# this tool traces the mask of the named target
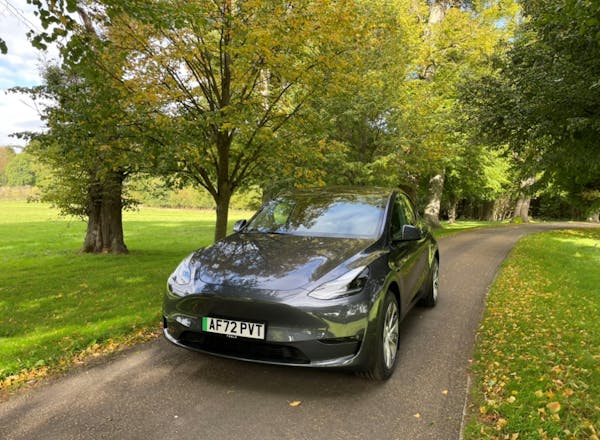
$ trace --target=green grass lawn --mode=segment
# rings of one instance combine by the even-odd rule
[[[433,229],[433,233],[436,238],[439,238],[456,234],[468,230],[479,229],[485,227],[494,227],[506,225],[509,225],[508,221],[503,222],[497,221],[498,222],[483,221],[479,221],[473,220],[471,221],[458,221],[454,223],[450,223],[446,221],[441,223],[442,227],[440,228]]]
[[[573,231],[560,231],[529,236],[520,241],[505,264],[489,295],[485,314],[479,333],[473,367],[473,380],[469,422],[466,428],[465,439],[598,439],[600,435],[600,229]]]
[[[214,227],[214,213],[209,211],[155,209],[145,208],[124,214],[125,241],[131,252],[127,255],[86,255],[78,253],[84,237],[85,223],[77,219],[60,217],[57,212],[46,205],[20,202],[0,202],[0,386],[7,387],[67,366],[81,357],[82,353],[109,350],[116,345],[131,342],[160,327],[161,298],[167,277],[183,257],[195,249],[212,243]],[[230,227],[236,219],[250,217],[250,212],[231,212]]]

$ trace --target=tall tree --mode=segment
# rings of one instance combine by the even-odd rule
[[[414,190],[442,168],[453,172],[453,187],[458,188],[456,168],[465,168],[467,162],[477,156],[469,152],[481,150],[481,145],[471,144],[463,131],[463,121],[456,109],[457,87],[466,72],[488,68],[486,57],[491,54],[497,41],[509,31],[495,28],[493,20],[502,16],[496,3],[477,9],[471,2],[463,11],[458,4],[445,2],[440,10],[429,2],[398,1],[394,2],[362,2],[372,34],[357,51],[360,62],[353,66],[352,75],[341,74],[328,90],[308,100],[303,113],[285,134],[295,148],[278,166],[283,171],[282,185],[305,184],[311,181],[320,183],[398,185]],[[318,151],[317,155],[303,155],[303,147],[308,144]],[[438,211],[441,195],[441,184],[438,193]],[[447,14],[449,18],[446,22],[440,19]]]
[[[222,238],[226,233],[229,204],[232,194],[251,179],[270,158],[279,155],[282,145],[272,141],[279,130],[296,115],[308,98],[324,88],[334,70],[340,68],[344,60],[340,55],[355,46],[363,29],[353,1],[319,2],[306,0],[297,2],[277,1],[270,2],[221,0],[212,2],[200,1],[157,1],[140,6],[134,2],[121,7],[127,10],[127,16],[121,16],[123,26],[120,41],[133,55],[130,59],[131,82],[140,91],[139,100],[151,103],[161,112],[162,124],[155,138],[165,147],[173,161],[171,176],[204,187],[215,200],[217,212],[215,239]]]
[[[125,122],[123,112],[118,106],[120,95],[110,88],[82,75],[80,70],[74,70],[68,67],[48,66],[44,74],[44,85],[30,89],[19,89],[19,91],[28,93],[36,99],[52,102],[41,112],[48,129],[42,133],[27,133],[27,137],[34,140],[27,150],[52,169],[53,180],[43,187],[43,198],[55,204],[63,213],[81,216],[87,220],[87,230],[82,252],[126,253],[127,248],[124,242],[121,211],[126,203],[123,192],[123,181],[136,167],[123,130]]]
[[[124,53],[118,50],[110,39],[110,24],[104,14],[86,10],[84,6],[70,5],[81,19],[77,23],[70,15],[62,30],[70,36],[61,50],[62,64],[58,66],[47,66],[44,72],[44,85],[31,88],[17,88],[13,90],[26,93],[43,103],[42,117],[48,128],[45,132],[22,134],[36,141],[29,150],[42,162],[48,164],[54,171],[54,184],[44,187],[44,198],[56,204],[64,213],[81,216],[87,220],[87,230],[82,251],[93,253],[126,253],[122,222],[122,209],[129,203],[123,191],[124,180],[140,166],[140,142],[132,137],[134,122],[139,116],[132,111],[122,84]],[[69,12],[52,3],[45,5],[40,2],[34,2],[45,14],[40,13],[43,22],[51,17]],[[44,40],[39,34],[34,40],[35,44],[42,44]],[[94,21],[95,17],[103,17],[103,21]]]
[[[415,109],[408,113],[412,121],[408,124],[414,132],[413,139],[424,160],[423,177],[427,180],[428,188],[427,202],[425,208],[425,221],[438,227],[445,176],[451,171],[456,160],[461,161],[461,151],[469,151],[465,143],[469,143],[458,109],[458,87],[464,77],[475,71],[481,72],[490,70],[489,60],[499,42],[510,34],[512,28],[510,24],[516,15],[516,4],[511,1],[481,1],[435,0],[427,2],[428,8],[425,12],[421,6],[422,25],[422,49],[420,58],[415,66],[416,81],[413,82],[412,93]],[[504,20],[504,26],[498,25],[498,20]]]
[[[485,76],[478,81],[466,85],[464,95],[474,122],[488,142],[495,145],[509,144],[514,156],[518,158],[529,173],[522,180],[543,171],[536,185],[541,186],[551,183],[555,188],[563,188],[587,206],[592,214],[600,209],[599,188],[600,151],[596,145],[600,132],[600,16],[600,5],[596,2],[578,2],[567,0],[550,0],[545,2],[522,1],[524,18],[515,37],[506,54],[497,61],[498,74]]]
[[[364,42],[353,50],[342,55],[351,69],[339,69],[333,73],[328,87],[308,99],[301,113],[277,140],[291,146],[274,165],[269,174],[278,175],[279,181],[271,184],[282,186],[315,184],[369,184],[395,186],[410,183],[412,171],[403,162],[403,154],[399,140],[399,123],[405,96],[405,84],[418,49],[418,28],[407,1],[384,2],[362,1],[357,12],[366,20],[364,27],[368,30],[363,37]]]

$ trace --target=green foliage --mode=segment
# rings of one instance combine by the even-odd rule
[[[354,10],[352,1],[332,2],[300,1],[291,6],[286,2],[225,2],[162,2],[124,5],[119,19],[118,36],[122,45],[135,56],[129,58],[129,71],[134,73],[125,84],[140,92],[136,97],[138,101],[162,110],[153,137],[165,146],[163,160],[174,165],[165,175],[181,184],[189,183],[205,188],[214,198],[218,213],[217,236],[222,236],[222,221],[227,215],[226,207],[235,191],[249,184],[266,162],[281,154],[282,145],[274,141],[277,132],[293,118],[305,101],[328,83],[328,77],[345,63],[339,55],[356,46],[362,23]]]
[[[17,155],[7,164],[5,169],[6,183],[9,186],[32,186],[36,184],[36,174],[34,168],[34,158],[29,154],[25,152]]]
[[[526,177],[544,172],[537,186],[547,186],[551,182],[557,191],[565,190],[582,201],[582,193],[593,194],[599,187],[600,151],[596,145],[600,131],[600,109],[597,104],[600,100],[600,34],[599,7],[597,2],[579,2],[560,0],[543,1],[522,1],[524,17],[514,40],[504,55],[498,57],[496,73],[466,84],[464,96],[470,107],[471,120],[489,143],[503,146],[508,144]],[[597,199],[588,199],[588,206],[595,204]]]
[[[54,173],[55,181],[46,194],[46,199],[53,202],[67,214],[78,215],[85,215],[89,207],[90,187],[106,180],[116,172],[126,176],[136,171],[140,164],[132,158],[141,151],[130,144],[128,131],[130,120],[124,108],[126,104],[119,89],[111,85],[111,78],[104,72],[96,71],[92,60],[75,68],[66,65],[62,67],[48,66],[44,72],[45,86],[26,90],[34,96],[54,101],[44,109],[44,118],[50,130],[44,133],[30,136],[35,140],[30,149],[40,162],[49,165]],[[51,191],[53,185],[61,187],[62,191]]]
[[[465,431],[465,439],[497,438],[592,439],[600,429],[600,360],[597,355],[600,344],[600,321],[596,318],[600,312],[600,298],[597,293],[600,282],[600,230],[584,230],[555,232],[530,236],[520,241],[505,264],[490,293],[484,318],[479,331],[473,367],[474,376],[470,411],[471,415]]]
[[[47,45],[62,37],[66,36],[68,32],[76,28],[77,24],[74,18],[74,14],[79,10],[77,0],[57,0],[49,2],[45,2],[42,0],[27,0],[28,4],[32,5],[37,9],[33,12],[39,19],[43,27],[43,31],[37,33],[32,30],[28,31],[28,36],[31,40],[33,46],[38,49],[43,50],[47,49]]]
[[[75,145],[72,173],[58,172],[58,176],[82,174],[81,163],[106,164],[89,172],[88,187],[116,169],[125,180],[138,171],[162,176],[173,190],[169,204],[204,204],[197,192],[184,188],[190,186],[208,191],[218,211],[217,237],[221,235],[232,195],[258,184],[267,197],[286,187],[331,184],[369,184],[406,187],[422,206],[430,176],[443,173],[446,177],[445,206],[454,207],[459,202],[482,206],[500,199],[507,205],[517,178],[506,159],[486,150],[482,139],[471,136],[466,116],[458,104],[459,86],[466,79],[493,76],[492,58],[506,47],[518,19],[517,6],[513,0],[453,2],[404,0],[396,1],[347,0],[339,2],[299,1],[290,9],[288,2],[176,1],[141,2],[105,0],[76,8],[82,24],[66,12],[75,7],[72,2],[60,1],[45,5],[35,1],[47,26],[40,41],[52,41],[59,26],[70,37],[63,51],[65,63],[81,79],[80,89],[89,90],[79,102],[64,100],[79,110],[68,116],[82,119],[80,134],[95,133],[93,139],[75,136],[74,130],[55,146]],[[81,198],[84,187],[54,184],[56,198],[66,190],[64,205],[72,210],[75,196]],[[89,36],[90,23],[98,38]]]
[[[214,199],[204,188],[199,189],[192,186],[186,186],[182,188],[175,188],[168,186],[163,179],[156,177],[148,177],[146,178],[136,178],[129,182],[127,186],[128,192],[133,199],[140,204],[144,206],[157,207],[181,208],[215,209]],[[241,190],[234,195],[231,200],[231,208],[245,210],[245,209],[256,210],[262,205],[262,193],[258,187],[253,186],[249,188]]]
[[[494,201],[513,186],[510,171],[510,162],[499,152],[487,149],[481,146],[465,143],[460,152],[460,160],[456,160],[447,173],[444,191],[444,196],[447,201],[452,202],[465,199],[484,201]]]
[[[166,279],[182,258],[195,248],[210,244],[213,236],[214,212],[186,210],[162,210],[146,208],[126,213],[124,222],[134,251],[129,255],[116,257],[83,255],[77,252],[86,225],[76,219],[59,216],[58,211],[45,205],[9,202],[0,202],[0,210],[8,215],[0,216],[0,230],[2,253],[2,270],[0,274],[0,357],[0,387],[6,378],[43,365],[51,370],[69,365],[85,351],[109,348],[116,343],[130,340],[145,329],[158,330],[160,325],[160,307],[162,291]],[[250,212],[233,212],[230,229],[237,218],[249,218]]]
[[[6,173],[6,168],[8,164],[12,160],[13,160],[16,154],[12,147],[7,146],[5,147],[0,147],[0,186],[4,186],[7,182]]]
[[[346,55],[351,68],[333,73],[328,89],[309,97],[296,118],[273,141],[291,147],[274,158],[274,162],[263,167],[265,186],[281,187],[332,184],[372,184],[386,186],[405,186],[416,195],[416,187],[424,188],[430,174],[442,168],[448,168],[454,176],[452,197],[469,196],[477,187],[495,188],[484,195],[493,199],[494,193],[506,190],[506,172],[491,173],[491,161],[503,162],[482,150],[481,143],[473,143],[465,134],[464,122],[457,110],[457,86],[468,71],[490,71],[489,59],[497,42],[510,34],[509,27],[498,28],[494,22],[500,18],[515,15],[516,8],[511,2],[471,4],[466,7],[451,7],[442,23],[430,25],[425,17],[433,2],[394,2],[361,2],[359,11],[371,31],[363,46]]]
[[[418,40],[418,29],[411,15],[408,2],[362,2],[361,13],[369,30],[365,43],[352,52],[345,54],[346,61],[352,68],[339,71],[332,78],[330,87],[307,101],[300,115],[280,142],[293,142],[293,148],[276,169],[283,171],[283,180],[288,176],[294,178],[296,184],[374,184],[394,186],[398,183],[398,175],[408,171],[398,166],[399,147],[397,121],[401,112],[400,105],[407,77],[417,50]]]

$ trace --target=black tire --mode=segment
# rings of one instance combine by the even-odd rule
[[[377,339],[375,348],[370,362],[370,366],[367,370],[360,373],[360,375],[372,380],[386,380],[390,378],[396,367],[398,355],[399,339],[399,323],[400,313],[397,300],[393,292],[388,290],[384,299],[377,324]]]
[[[437,304],[439,292],[439,263],[436,257],[432,263],[431,271],[428,284],[426,288],[427,289],[426,294],[420,301],[420,305],[427,307],[433,307]]]

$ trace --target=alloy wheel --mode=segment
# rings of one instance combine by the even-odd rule
[[[383,332],[383,352],[384,362],[387,369],[393,368],[397,352],[399,331],[398,308],[395,301],[390,301],[387,308],[384,319]]]
[[[432,297],[435,303],[438,299],[439,279],[439,266],[437,262],[436,262],[434,266],[434,268],[432,276]]]

